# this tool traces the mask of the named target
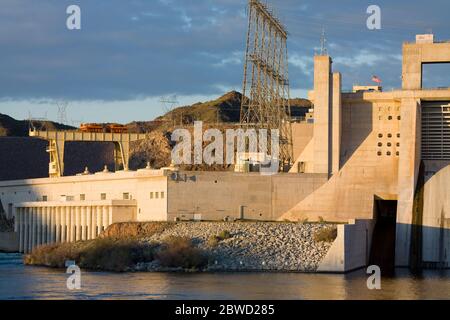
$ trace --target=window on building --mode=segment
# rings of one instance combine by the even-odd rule
[[[44,202],[47,202],[48,200],[48,198],[45,194],[42,198],[43,203]]]
[[[161,199],[164,199],[165,197],[165,192],[161,192]]]
[[[159,199],[159,192],[155,192],[155,198],[158,199]]]
[[[66,196],[66,201],[74,201],[74,199],[75,201],[74,196]]]
[[[154,192],[150,192],[150,199],[153,199],[154,197]]]
[[[86,197],[85,198],[85,194],[80,194],[80,201],[85,201]]]
[[[106,193],[101,193],[101,198],[100,196],[101,200],[106,200]]]
[[[123,200],[129,200],[130,198],[130,194],[128,193],[123,193]]]

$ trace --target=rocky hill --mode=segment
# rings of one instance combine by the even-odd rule
[[[240,120],[240,112],[243,95],[236,91],[231,91],[220,97],[218,99],[206,102],[201,102],[188,106],[179,107],[156,119],[156,120],[164,123],[168,126],[192,124],[195,120],[202,121],[205,123],[238,123]],[[291,115],[294,117],[304,116],[311,107],[311,103],[309,100],[297,98],[297,99],[290,99],[291,111]]]
[[[188,106],[179,107],[152,121],[138,121],[126,124],[130,132],[148,133],[147,139],[131,145],[130,169],[137,169],[145,167],[148,161],[154,169],[170,165],[171,150],[174,144],[169,139],[174,128],[182,124],[188,127],[195,121],[199,120],[205,123],[204,129],[211,125],[220,129],[231,127],[240,120],[240,109],[243,96],[240,92],[232,91],[214,100],[206,102],[201,102]],[[2,166],[0,166],[0,180],[7,180],[44,177],[48,175],[48,156],[46,152],[47,142],[39,139],[28,138],[29,122],[25,120],[16,120],[6,115],[0,114],[0,154]],[[72,142],[66,144],[65,155],[65,175],[71,175],[82,172],[87,165],[92,172],[100,171],[105,164],[113,171],[114,161],[113,155],[114,147],[112,143],[94,143]],[[311,102],[304,99],[292,99],[290,102],[292,117],[304,116],[311,106]],[[33,125],[39,128],[45,128],[49,130],[72,130],[76,128],[48,121],[44,122],[35,121]],[[184,166],[184,170],[204,170],[215,171],[232,170],[231,166]]]
[[[0,137],[4,136],[27,137],[30,126],[30,122],[27,120],[17,120],[7,115],[0,113]],[[76,128],[69,126],[50,121],[33,121],[33,126],[39,129],[56,130],[69,130]]]

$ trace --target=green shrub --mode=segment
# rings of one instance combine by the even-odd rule
[[[232,234],[228,230],[224,230],[217,235],[215,236],[211,236],[208,240],[207,242],[208,246],[213,247],[217,246],[220,242],[228,239],[232,238]]]
[[[176,268],[180,267],[184,269],[198,269],[207,265],[208,260],[203,250],[197,248],[193,245],[192,240],[186,237],[169,237],[156,254],[156,259],[160,261],[161,266],[166,267]]]
[[[215,247],[219,244],[220,240],[219,241],[218,236],[212,236],[208,239],[207,243],[209,247]]]
[[[334,242],[334,241],[337,237],[337,227],[332,227],[330,228],[325,228],[320,230],[316,232],[314,236],[314,240],[317,242]]]
[[[318,220],[319,218],[319,223],[323,224],[325,221],[323,217],[322,216],[319,216]]]
[[[226,240],[232,238],[232,236],[230,232],[231,231],[225,230],[221,232],[220,232],[218,236],[217,236],[220,241]]]

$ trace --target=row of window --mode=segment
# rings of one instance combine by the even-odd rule
[[[391,151],[387,151],[386,154],[387,156],[391,156],[393,153]],[[382,151],[378,151],[377,154],[378,156],[382,156],[383,154],[383,152]],[[395,153],[396,156],[399,156],[400,154],[399,150],[398,152],[397,150]]]
[[[75,201],[75,197],[74,196],[70,196],[62,195],[61,198],[62,198],[66,201]],[[125,200],[131,200],[132,198],[133,197],[129,194],[131,193],[123,193],[122,197],[124,201]],[[107,200],[107,194],[105,193],[101,193],[100,195],[100,199],[103,200]],[[80,201],[85,201],[86,199],[86,195],[84,194],[80,194],[79,197]],[[42,201],[47,202],[48,200],[48,196],[44,195],[42,198]]]
[[[385,136],[381,133],[379,133],[378,136],[378,138],[382,138]],[[388,133],[387,136],[387,138],[391,138],[394,136],[390,133]],[[400,133],[397,133],[397,138],[400,138],[401,137]]]
[[[165,192],[150,192],[150,199],[164,199],[165,197]]]
[[[388,116],[387,118],[388,120],[392,120],[395,118],[392,116]],[[401,116],[397,116],[397,120],[401,121],[399,120],[401,120]],[[379,120],[383,120],[383,117],[381,116],[379,116]]]
[[[390,142],[389,142],[385,145],[388,147],[392,147],[393,144]],[[383,143],[382,142],[378,142],[378,147],[382,147],[383,145]],[[398,141],[396,144],[396,147],[400,147],[400,143]]]

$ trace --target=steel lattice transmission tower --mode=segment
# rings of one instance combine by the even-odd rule
[[[247,128],[252,127],[256,129],[279,129],[280,137],[279,159],[281,168],[284,169],[291,166],[294,160],[293,155],[290,101],[289,82],[288,77],[287,30],[282,24],[271,12],[266,5],[257,0],[249,0],[248,19],[248,29],[244,69],[243,92],[243,97],[241,105],[241,126]]]

